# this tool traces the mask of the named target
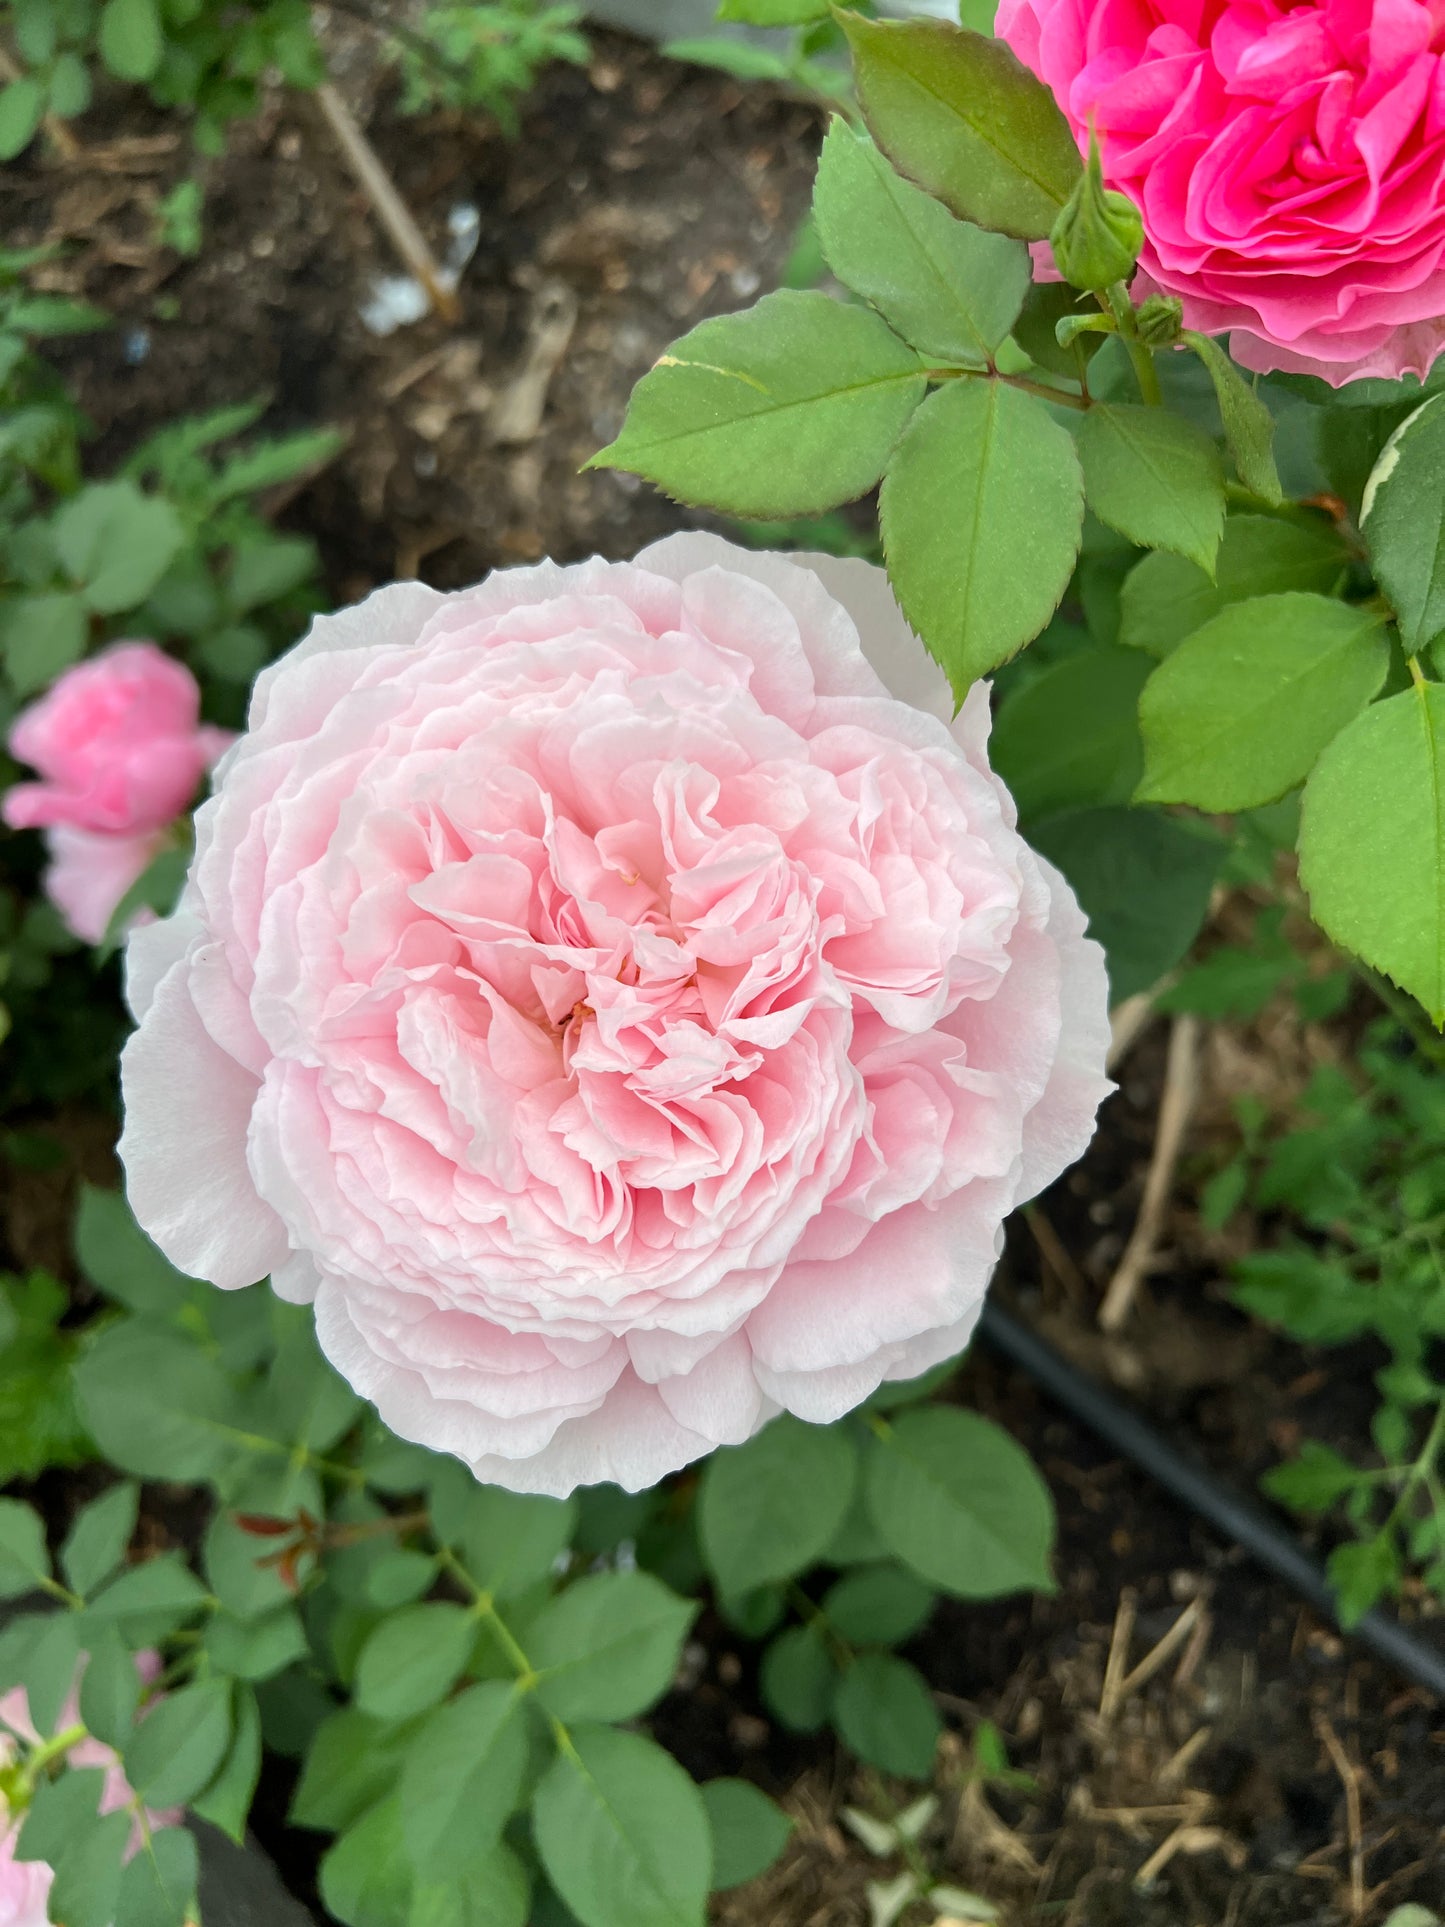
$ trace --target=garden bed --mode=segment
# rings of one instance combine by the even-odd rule
[[[549,71],[514,143],[486,124],[375,117],[371,136],[440,252],[453,209],[475,210],[478,243],[461,281],[461,325],[430,319],[378,338],[359,311],[393,263],[309,104],[285,97],[240,129],[208,184],[206,250],[190,262],[150,242],[154,204],[187,163],[177,135],[157,121],[86,126],[79,161],[13,168],[7,184],[11,244],[66,243],[41,282],[107,307],[117,327],[67,343],[58,358],[97,428],[100,471],[164,420],[265,393],[273,429],[337,424],[347,444],[316,478],[274,505],[282,525],[316,537],[338,606],[399,575],[452,587],[516,562],[625,554],[696,518],[625,475],[578,470],[617,429],[631,385],[676,334],[777,281],[806,201],[821,124],[814,110],[599,33],[588,69]],[[959,1374],[957,1394],[1017,1435],[1044,1467],[1060,1512],[1056,1594],[975,1608],[946,1603],[908,1651],[939,1695],[949,1729],[938,1780],[946,1802],[925,1846],[935,1867],[999,1903],[1006,1919],[1092,1927],[1330,1927],[1445,1894],[1445,1757],[1438,1708],[1359,1653],[1056,1411],[1021,1377],[980,1355]],[[1377,1361],[1363,1350],[1308,1356],[1230,1309],[1219,1286],[1222,1246],[1183,1205],[1166,1224],[1163,1265],[1121,1340],[1102,1341],[1093,1310],[1133,1221],[1154,1136],[1165,1057],[1158,1028],[1135,1047],[1088,1158],[1040,1204],[1046,1242],[1016,1222],[999,1291],[1088,1369],[1120,1379],[1160,1424],[1246,1484],[1287,1450],[1292,1426],[1346,1449],[1362,1445],[1371,1408],[1358,1391]],[[887,1812],[910,1791],[850,1775],[829,1741],[788,1736],[763,1711],[747,1646],[706,1616],[687,1678],[655,1714],[654,1730],[698,1778],[737,1772],[774,1792],[798,1821],[795,1841],[774,1871],[716,1908],[727,1927],[851,1927],[868,1919],[865,1883],[888,1874],[839,1823],[845,1802]],[[90,1116],[23,1120],[63,1143],[64,1173],[6,1172],[10,1260],[64,1270],[69,1178],[107,1176],[106,1124]],[[1184,1161],[1181,1196],[1218,1131],[1239,1069],[1274,1054],[1285,1069],[1323,1046],[1275,1011],[1244,1035],[1223,1035]],[[271,1762],[253,1823],[295,1890],[312,1903],[317,1838],[284,1827],[289,1767]],[[981,1782],[971,1766],[979,1720],[992,1721],[1031,1787]],[[151,1543],[193,1543],[200,1524],[152,1490],[146,1516]],[[95,1488],[88,1475],[48,1475],[39,1496],[58,1524]],[[1049,1233],[1070,1261],[1049,1263]]]

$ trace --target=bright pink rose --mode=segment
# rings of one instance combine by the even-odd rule
[[[233,740],[233,733],[199,723],[199,690],[191,672],[150,642],[120,642],[64,673],[44,697],[21,713],[12,729],[8,745],[14,757],[37,767],[45,781],[13,785],[0,802],[0,814],[12,829],[44,828],[50,859],[43,888],[76,936],[99,944],[120,901],[165,844],[168,827],[188,807],[202,777]]]
[[[0,1798],[0,1927],[48,1927],[47,1901],[54,1873],[44,1862],[18,1862],[14,1856],[20,1823],[11,1824]],[[98,1812],[104,1814],[131,1806],[134,1795],[115,1751],[100,1741],[87,1737],[69,1749],[64,1758],[74,1768],[101,1768],[104,1774]],[[18,1686],[0,1697],[0,1766],[8,1765],[22,1753],[22,1746],[38,1745],[42,1737],[31,1722],[27,1693]],[[77,1689],[69,1694],[52,1731],[58,1735],[80,1721]],[[151,1828],[179,1825],[184,1817],[182,1810],[146,1811]],[[154,1653],[136,1655],[140,1675],[148,1684],[160,1674],[160,1661]],[[125,1857],[130,1857],[143,1846],[143,1833],[137,1819]]]
[[[759,555],[686,534],[625,563],[517,569],[455,596],[401,584],[329,619],[257,681],[249,725],[197,820],[197,854],[178,915],[132,937],[129,988],[141,1024],[124,1053],[124,1159],[137,1218],[180,1268],[232,1288],[268,1273],[283,1298],[313,1302],[321,1345],[398,1434],[459,1456],[487,1481],[555,1493],[607,1478],[634,1490],[721,1444],[744,1440],[782,1407],[819,1422],[959,1351],[973,1328],[1009,1212],[1082,1152],[1105,1084],[1105,969],[1069,888],[1016,835],[1012,802],[987,765],[988,692],[977,688],[952,729],[944,689],[875,569],[860,562]],[[932,714],[897,697],[925,690]]]
[[[204,774],[229,742],[229,734],[199,724],[199,691],[191,672],[150,642],[120,642],[66,671],[40,700],[23,711],[10,731],[10,753],[39,770],[44,781],[13,786],[3,799],[4,821],[17,829],[66,825],[88,831],[127,835],[164,828],[187,808]]]
[[[996,31],[1051,89],[1085,148],[1091,119],[1099,135],[1107,181],[1140,205],[1146,236],[1139,289],[1157,288],[1182,298],[1188,327],[1230,335],[1231,353],[1248,367],[1311,372],[1336,385],[1359,376],[1423,375],[1445,344],[1445,11],[1439,0],[1188,0],[1001,0]]]

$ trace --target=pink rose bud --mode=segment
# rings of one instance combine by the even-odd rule
[[[1001,0],[996,33],[1046,83],[1086,151],[1091,124],[1098,134],[1106,182],[1140,208],[1145,233],[1134,297],[1157,291],[1181,297],[1186,328],[1229,336],[1232,355],[1250,368],[1314,373],[1336,386],[1354,377],[1424,375],[1445,344],[1445,112],[1445,49],[1438,6],[1422,0],[1349,6],[1242,0],[1185,9],[1156,0],[1120,7],[1109,0]]]
[[[8,746],[16,758],[37,768],[43,781],[14,785],[3,799],[3,820],[15,829],[65,825],[85,831],[127,835],[163,829],[187,808],[204,774],[230,741],[229,733],[199,724],[199,689],[190,671],[151,642],[122,641],[66,671],[40,700],[22,712],[12,728]]]
[[[882,571],[857,561],[747,553],[710,536],[677,535],[627,563],[517,569],[450,597],[410,583],[329,618],[256,681],[248,725],[197,824],[197,853],[176,915],[131,937],[128,990],[140,1024],[124,1051],[124,1160],[137,1219],[180,1269],[230,1288],[270,1275],[283,1298],[312,1304],[326,1354],[399,1435],[462,1458],[481,1479],[553,1494],[605,1479],[635,1490],[788,1410],[819,1423],[957,1353],[969,1340],[1011,1211],[1081,1154],[1093,1131],[1109,1037],[1104,962],[1067,883],[1018,836],[1013,802],[988,765],[989,691],[977,685],[955,723],[944,679],[902,620]]]

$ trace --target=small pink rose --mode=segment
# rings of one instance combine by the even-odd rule
[[[89,832],[128,835],[163,829],[189,806],[202,777],[230,741],[229,733],[199,724],[199,690],[190,671],[151,642],[129,641],[115,644],[64,673],[40,700],[23,711],[12,728],[8,746],[15,757],[39,770],[43,781],[12,786],[3,801],[4,820],[15,829],[64,825]]]
[[[977,1317],[1009,1212],[1079,1155],[1093,1131],[1108,1038],[1104,965],[1068,885],[1018,837],[1012,801],[987,764],[988,690],[977,687],[954,724],[945,684],[898,612],[882,572],[860,562],[747,553],[709,536],[680,535],[626,563],[516,569],[454,596],[402,584],[329,618],[256,682],[249,725],[197,819],[197,852],[177,915],[132,936],[128,988],[140,1025],[124,1052],[124,1160],[136,1217],[181,1269],[231,1288],[267,1274],[282,1297],[312,1303],[326,1353],[399,1434],[460,1457],[485,1480],[557,1494],[602,1479],[635,1489],[788,1411],[822,1422],[963,1348]]]
[[[1185,7],[1158,0],[1001,0],[996,31],[1051,90],[1085,150],[1091,122],[1099,137],[1108,185],[1129,194],[1141,210],[1146,237],[1135,293],[1163,290],[1183,300],[1186,327],[1230,336],[1231,353],[1248,367],[1313,373],[1336,385],[1359,376],[1424,375],[1445,344],[1445,52],[1440,5],[1419,0],[1211,0]]]

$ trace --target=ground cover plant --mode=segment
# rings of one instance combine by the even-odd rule
[[[1301,1383],[1340,1354],[1369,1401],[1359,1434],[1274,1433],[1263,1491],[1321,1535],[1345,1630],[1381,1599],[1424,1621],[1442,1600],[1440,937],[1438,441],[1426,214],[1393,179],[1397,286],[1377,299],[1367,235],[1330,270],[1358,299],[1257,297],[1282,216],[1189,267],[1182,210],[1071,72],[1057,8],[903,25],[798,1],[734,0],[722,17],[795,36],[751,72],[846,104],[822,135],[809,231],[784,289],[667,346],[613,425],[587,417],[588,489],[636,474],[728,530],[467,592],[329,593],[297,494],[347,455],[338,427],[271,423],[259,398],[96,439],[61,369],[111,316],[56,285],[65,250],[15,250],[0,263],[0,639],[9,743],[3,907],[7,1169],[63,1208],[0,1281],[0,1892],[22,1927],[194,1922],[207,1831],[261,1829],[306,1897],[344,1927],[614,1927],[835,1917],[879,1923],[1040,1918],[1283,1921],[1315,1878],[1324,1922],[1433,1920],[1427,1774],[1367,1836],[1360,1810],[1429,1750],[1418,1701],[1338,1732],[1311,1682],[1324,1816],[1345,1828],[1316,1875],[1283,1875],[1267,1799],[1189,1777],[1212,1741],[1195,1672],[1238,1574],[1161,1535],[1146,1578],[1170,1613],[1140,1648],[1135,1593],[1121,1595],[1095,1677],[1090,1617],[1140,1517],[1089,1456],[959,1358],[1003,1242],[1003,1220],[1084,1151],[1110,1063],[1124,1087],[1084,1167],[1031,1210],[1022,1245],[1085,1306],[1095,1369],[1134,1369],[1172,1318],[1196,1346],[1306,1346]],[[1330,1047],[1276,1102],[1241,1093],[1175,1183],[1186,1248],[1227,1255],[1228,1285],[1145,1286],[1100,1342],[1090,1293],[1117,1280],[1109,1118],[1143,1109],[1159,1165],[1157,1014],[1179,1040],[1269,1015]],[[156,12],[156,64],[136,65],[152,15],[116,0],[95,17],[15,9],[16,71],[0,108],[20,153],[89,59],[211,128],[321,77],[309,18],[269,7],[221,49],[209,13]],[[569,9],[433,9],[422,45],[401,39],[402,111],[511,110],[545,57],[581,58]],[[1407,33],[1366,46],[1336,22],[1331,55],[1362,87],[1438,59]],[[1094,1792],[1066,1816],[1045,1728],[1081,1701],[1098,1708],[1063,1772]],[[1069,1837],[1138,1814],[1108,1895]],[[117,1058],[131,1024],[123,1189],[111,1159]],[[1293,1663],[1301,1624],[1260,1611],[1259,1645]],[[848,1762],[818,1826],[805,1791],[818,1761]],[[1017,1238],[1000,1290],[1031,1303]],[[1197,98],[1227,124],[1205,48]],[[441,334],[396,395],[447,363]],[[724,1685],[728,1743],[699,1738]]]

